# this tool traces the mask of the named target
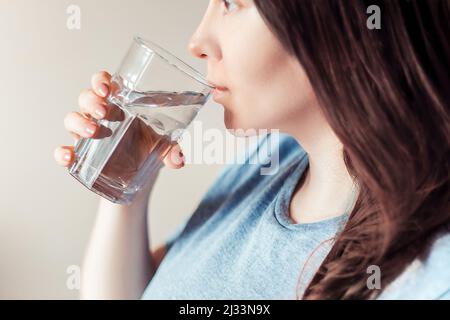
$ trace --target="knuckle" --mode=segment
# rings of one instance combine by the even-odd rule
[[[100,79],[101,78],[106,80],[110,80],[108,79],[112,76],[106,71],[103,70],[99,72]]]
[[[72,113],[67,114],[64,118],[64,125],[67,129],[69,127],[71,118],[72,117]]]
[[[100,73],[94,73],[91,78],[91,83],[93,84],[97,82],[97,78],[98,80],[100,76]]]
[[[91,94],[92,93],[92,89],[88,88],[82,91],[79,96],[78,101],[80,107],[84,104],[87,99]]]
[[[64,120],[64,124],[67,130],[72,128],[73,120],[77,118],[78,117],[78,113],[76,112],[71,112],[65,116]]]
[[[56,148],[55,147],[53,154],[55,160],[59,160],[60,148],[60,147]]]
[[[85,97],[89,95],[91,93],[92,89],[90,88],[86,88],[82,90],[79,96],[80,99]]]
[[[105,81],[109,82],[110,76],[111,75],[107,72],[105,71],[101,71],[99,72],[94,74],[92,77],[91,81],[94,86],[99,84],[100,83]]]
[[[87,113],[91,113],[94,109],[97,103],[98,104],[102,101],[91,89],[79,102],[79,106],[82,111]]]

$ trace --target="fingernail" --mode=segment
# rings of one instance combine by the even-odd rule
[[[93,135],[95,132],[95,128],[93,126],[89,126],[85,128],[85,132],[89,134],[89,135]]]
[[[100,119],[104,118],[105,116],[105,114],[103,110],[99,109],[95,109],[95,113],[99,118]]]
[[[108,90],[109,90],[107,85],[105,84],[101,84],[99,88],[98,89],[98,90],[102,97],[106,97],[108,94]]]

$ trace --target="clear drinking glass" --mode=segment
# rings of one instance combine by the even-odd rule
[[[90,190],[115,203],[124,204],[130,203],[139,189],[144,186],[152,171],[160,169],[163,165],[162,161],[169,151],[178,141],[185,128],[190,124],[209,97],[213,88],[208,83],[201,74],[159,46],[139,37],[135,37],[132,45],[117,72],[113,75],[110,93],[107,99],[109,112],[104,120],[97,121],[100,128],[96,137],[87,139],[82,138],[75,145],[76,160],[69,169],[70,174]]]

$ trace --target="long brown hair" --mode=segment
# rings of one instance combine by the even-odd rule
[[[412,0],[364,1],[360,0],[254,0],[255,4],[266,23],[288,52],[296,56],[304,68],[316,93],[325,116],[344,146],[344,158],[349,172],[356,180],[360,190],[356,204],[343,230],[336,236],[333,246],[306,289],[302,298],[309,299],[360,299],[375,298],[381,291],[367,289],[367,266],[374,265],[380,267],[382,289],[400,274],[413,259],[424,257],[431,242],[441,229],[450,224],[450,126],[449,97],[450,88],[449,1],[443,0],[416,1]],[[381,10],[381,29],[368,29],[367,24],[367,8],[375,3]]]

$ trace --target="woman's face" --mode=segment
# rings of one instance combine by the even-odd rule
[[[229,129],[278,129],[283,132],[292,133],[305,124],[312,112],[317,112],[317,102],[303,69],[296,58],[283,49],[282,45],[267,27],[252,0],[211,0],[202,21],[193,35],[189,44],[189,50],[195,56],[206,60],[208,67],[208,80],[215,85],[227,88],[213,98],[224,107],[225,126]]]

